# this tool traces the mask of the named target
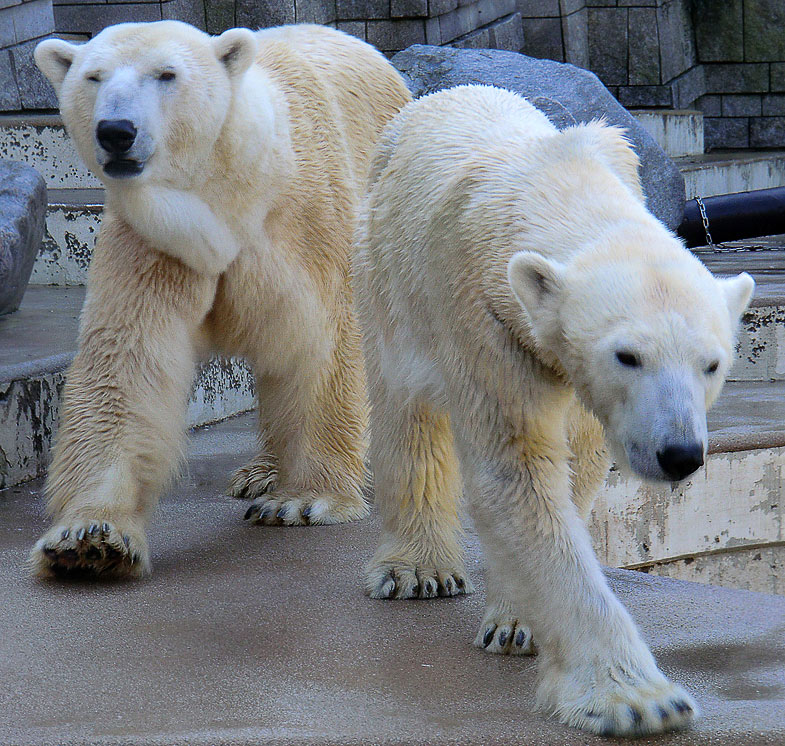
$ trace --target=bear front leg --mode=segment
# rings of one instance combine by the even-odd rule
[[[631,736],[665,731],[686,726],[698,711],[692,698],[679,686],[667,680],[658,669],[635,624],[609,588],[591,548],[589,536],[572,503],[566,439],[553,432],[538,431],[536,425],[528,429],[524,444],[513,439],[506,446],[490,440],[481,451],[467,438],[461,438],[462,464],[466,473],[469,504],[491,569],[499,574],[491,580],[503,588],[516,609],[525,608],[540,654],[538,703],[559,718],[563,723],[599,734]]]
[[[367,419],[367,404],[359,343],[353,322],[349,322],[334,334],[335,343],[326,361],[317,354],[318,345],[301,350],[286,373],[275,375],[266,372],[264,359],[257,361],[257,392],[260,422],[264,430],[265,452],[251,463],[243,486],[246,491],[259,490],[244,518],[256,524],[275,525],[327,525],[357,520],[367,515],[369,508],[363,494],[366,478],[364,462]],[[244,478],[238,472],[235,484]]]
[[[46,485],[46,494],[53,525],[34,546],[30,559],[36,576],[46,577],[85,574],[106,577],[138,577],[151,569],[145,530],[147,519],[183,454],[185,409],[194,369],[194,337],[212,299],[216,283],[199,276],[164,255],[150,250],[130,229],[107,215],[95,250],[80,328],[79,350],[67,374],[60,427]]]

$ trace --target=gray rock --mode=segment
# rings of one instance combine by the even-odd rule
[[[683,178],[675,165],[650,136],[613,97],[593,73],[566,64],[530,58],[516,53],[494,50],[459,50],[443,47],[417,45],[396,54],[391,61],[403,75],[415,97],[463,84],[487,84],[505,88],[525,96],[560,128],[602,117],[610,123],[624,127],[641,160],[641,178],[649,209],[672,230],[681,222],[685,201],[685,188]]]
[[[43,236],[47,202],[47,194],[44,180],[34,169],[22,163],[0,160],[0,314],[10,313],[18,308],[27,285]]]

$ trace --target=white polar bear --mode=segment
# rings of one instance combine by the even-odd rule
[[[57,90],[64,122],[83,159],[106,186],[106,209],[91,266],[76,358],[67,375],[64,411],[46,490],[55,524],[33,548],[32,560],[39,575],[84,571],[111,576],[138,576],[150,568],[145,528],[154,504],[181,458],[185,409],[196,359],[212,351],[245,356],[256,373],[262,441],[259,457],[233,477],[231,493],[256,499],[245,516],[258,523],[332,523],[360,518],[368,510],[363,498],[366,402],[359,330],[354,317],[349,276],[352,230],[373,147],[384,125],[410,98],[402,78],[378,51],[349,35],[319,26],[286,27],[258,32],[233,28],[215,39],[184,23],[165,22],[111,26],[83,46],[52,39],[37,45],[35,60]]]
[[[630,616],[611,592],[597,563],[583,520],[607,468],[602,427],[616,459],[647,479],[681,480],[702,464],[707,444],[705,412],[718,395],[731,360],[737,322],[755,287],[746,273],[730,280],[716,280],[644,206],[635,155],[619,129],[595,122],[558,132],[542,114],[515,93],[470,85],[433,94],[408,105],[384,131],[372,166],[369,193],[356,230],[355,289],[364,336],[371,405],[371,456],[377,504],[384,519],[381,544],[367,571],[367,593],[376,598],[421,598],[470,592],[458,542],[461,484],[486,555],[490,603],[476,643],[498,653],[530,650],[529,625],[541,654],[538,702],[568,724],[602,734],[633,735],[683,727],[697,712],[691,697],[661,674]]]

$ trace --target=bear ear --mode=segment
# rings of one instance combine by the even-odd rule
[[[71,66],[78,47],[66,41],[58,39],[48,39],[39,43],[34,50],[34,58],[37,66],[52,84],[58,96],[64,79]]]
[[[254,61],[257,50],[256,36],[249,29],[235,28],[227,31],[212,40],[214,51],[218,59],[226,68],[231,77],[237,77],[245,73]]]
[[[541,314],[545,304],[559,294],[563,286],[565,268],[562,264],[549,260],[535,252],[522,251],[515,254],[510,260],[508,266],[508,281],[514,293],[523,307],[535,322]]]
[[[751,300],[755,287],[755,282],[751,276],[744,271],[735,277],[731,278],[724,278],[719,280],[724,293],[729,312],[734,318],[738,318],[745,311]]]

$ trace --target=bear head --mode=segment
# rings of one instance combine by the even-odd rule
[[[56,89],[65,126],[86,164],[107,186],[130,180],[165,179],[169,185],[186,188],[199,178],[218,139],[231,106],[234,89],[255,58],[257,43],[251,30],[234,28],[214,38],[187,24],[175,21],[148,23],[128,23],[107,27],[86,44],[74,44],[54,38],[40,42],[34,52],[36,64]]]
[[[615,460],[645,479],[679,481],[703,465],[707,447],[706,412],[718,396],[732,361],[738,322],[754,291],[754,281],[746,272],[729,279],[716,278],[659,223],[652,231],[651,227],[623,230],[599,240],[592,250],[579,253],[566,265],[534,252],[517,252],[508,264],[508,281],[527,314],[536,347],[551,353],[573,385],[580,399],[600,420]]]

